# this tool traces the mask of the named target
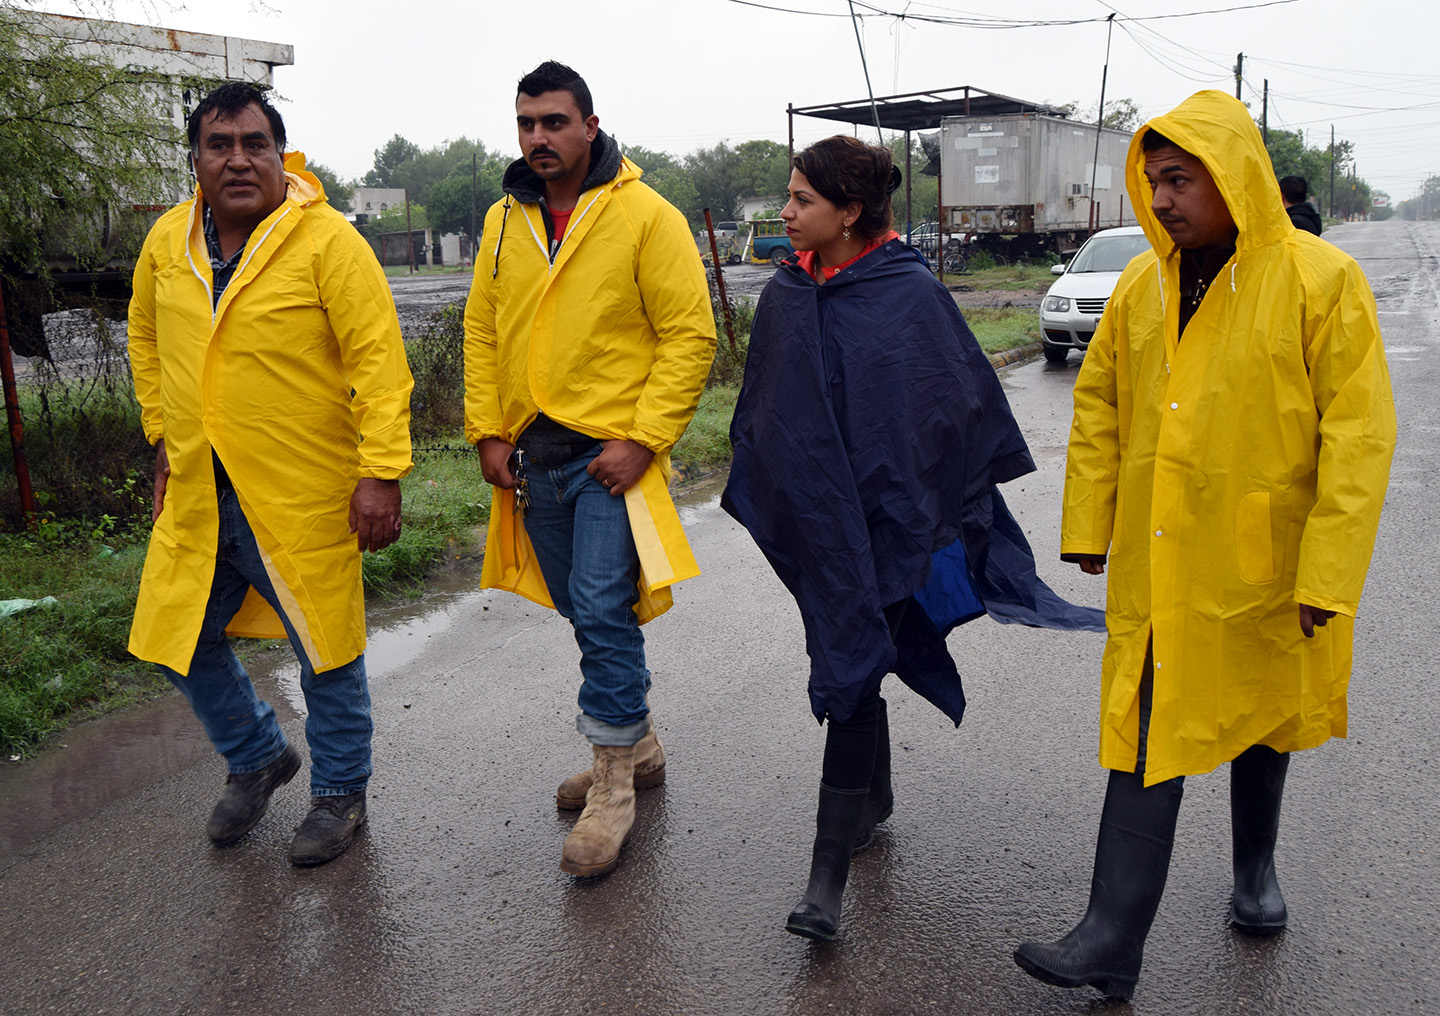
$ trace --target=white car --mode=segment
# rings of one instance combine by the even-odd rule
[[[1131,259],[1151,248],[1140,226],[1129,226],[1098,231],[1085,242],[1068,265],[1056,265],[1051,271],[1060,276],[1051,286],[1042,302],[1040,313],[1043,353],[1049,362],[1064,363],[1071,348],[1085,351],[1120,275]]]

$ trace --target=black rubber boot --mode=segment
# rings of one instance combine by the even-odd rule
[[[1089,905],[1083,920],[1060,941],[1052,943],[1026,942],[1014,951],[1015,962],[1026,972],[1047,983],[1068,987],[1093,986],[1108,997],[1130,998],[1138,978],[1145,940],[1153,921],[1167,877],[1179,807],[1183,792],[1183,778],[1144,788],[1142,775],[1112,771],[1102,814]]]
[[[1288,912],[1275,872],[1274,851],[1278,834],[1281,803],[1290,755],[1256,744],[1231,762],[1231,798],[1234,886],[1228,922],[1239,932],[1256,936],[1273,936],[1285,929],[1288,919]]]
[[[834,789],[821,782],[811,871],[805,895],[789,916],[785,929],[792,933],[827,942],[835,938],[841,913],[842,898],[850,865],[850,857],[869,794],[868,789],[844,791]]]
[[[852,852],[862,851],[871,845],[875,827],[889,818],[893,811],[893,790],[891,780],[891,754],[886,701],[880,698],[874,767],[867,800],[858,834]]]

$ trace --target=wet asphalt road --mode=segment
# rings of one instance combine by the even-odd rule
[[[669,757],[668,784],[640,796],[638,821],[618,871],[601,880],[575,880],[558,870],[559,847],[574,815],[554,811],[553,787],[587,758],[573,724],[576,650],[563,621],[512,596],[455,589],[372,616],[371,672],[377,728],[370,826],[349,855],[316,871],[290,869],[283,854],[307,803],[301,782],[280,791],[267,818],[236,848],[211,848],[202,829],[224,773],[176,699],[77,729],[37,761],[0,769],[0,1013],[640,1014],[1075,1014],[1373,1014],[1440,1013],[1440,850],[1433,842],[1440,747],[1437,652],[1437,320],[1440,316],[1440,225],[1345,225],[1329,235],[1361,260],[1379,297],[1402,429],[1388,503],[1358,629],[1350,735],[1293,760],[1277,858],[1291,913],[1290,930],[1272,941],[1247,940],[1224,927],[1229,888],[1228,784],[1224,772],[1189,779],[1170,878],[1133,1004],[1109,1006],[1091,991],[1049,988],[1020,973],[1009,953],[1021,938],[1063,934],[1083,911],[1105,776],[1095,763],[1100,637],[970,623],[951,636],[971,705],[960,729],[890,679],[897,811],[853,868],[840,941],[813,945],[781,930],[806,878],[822,737],[804,699],[806,662],[796,609],[746,537],[703,491],[685,513],[704,575],[678,589],[676,609],[647,628],[656,718]],[[1006,489],[1050,583],[1071,599],[1100,605],[1103,583],[1057,564],[1059,491],[1075,361],[1063,368],[1032,361],[1003,375],[1040,470]],[[280,652],[269,686],[293,739],[303,739],[291,666]]]

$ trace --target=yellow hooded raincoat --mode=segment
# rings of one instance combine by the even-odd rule
[[[409,396],[412,384],[389,286],[373,254],[351,224],[326,204],[320,181],[304,170],[303,153],[286,155],[287,199],[253,231],[235,274],[212,314],[212,273],[204,237],[202,195],[170,210],[151,228],[137,265],[129,314],[129,350],[145,434],[152,444],[164,437],[171,471],[162,512],[152,532],[129,644],[131,653],[186,674],[191,664],[214,574],[218,528],[212,447],[225,465],[279,597],[316,672],[345,665],[364,652],[365,632],[360,552],[349,529],[349,501],[359,477],[397,479],[410,471]],[[227,632],[235,636],[286,637],[278,616],[252,589]]]
[[[1396,432],[1395,412],[1373,296],[1357,263],[1329,243],[1293,228],[1283,208],[1272,166],[1246,108],[1223,92],[1205,91],[1143,127],[1130,144],[1127,189],[1154,251],[1132,260],[1117,285],[1078,376],[1065,491],[1062,553],[1109,554],[1108,631],[1102,678],[1100,764],[1133,772],[1137,762],[1138,694],[1148,642],[1153,634],[1154,692],[1145,783],[1209,771],[1257,743],[1282,751],[1305,749],[1346,733],[1353,625],[1376,534]],[[1239,228],[1235,255],[1215,278],[1179,341],[1178,250],[1151,211],[1140,138],[1152,128],[1204,161]],[[1299,602],[1335,611],[1338,615],[1307,641],[1298,624]]]
[[[693,416],[714,354],[715,330],[707,283],[694,241],[681,214],[640,181],[641,170],[623,159],[615,178],[580,195],[553,266],[548,257],[546,228],[539,206],[507,197],[489,209],[466,314],[466,437],[472,444],[493,436],[512,443],[540,412],[570,428],[605,439],[631,439],[656,454],[641,481],[623,493],[641,565],[637,614],[642,623],[664,612],[673,603],[668,586],[700,573],[668,491],[669,452]],[[510,491],[495,490],[480,584],[512,591],[548,607],[553,605]]]

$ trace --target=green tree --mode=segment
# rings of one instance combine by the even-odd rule
[[[482,166],[493,158],[499,158],[498,152],[492,155],[481,142],[462,137],[428,149],[418,150],[409,158],[395,167],[391,175],[389,186],[407,188],[413,200],[429,206],[432,188],[453,174],[469,174],[473,155]]]
[[[145,236],[150,208],[172,204],[184,185],[186,164],[182,136],[169,117],[175,83],[167,78],[83,54],[31,29],[23,11],[0,2],[0,275],[10,279],[21,273],[44,272],[48,260],[58,257],[84,268],[132,255]]]
[[[363,234],[372,238],[384,233],[404,232],[407,228],[407,209],[401,204],[370,218],[360,229]],[[408,228],[416,231],[420,231],[431,226],[426,207],[413,202],[409,205]]]
[[[1103,127],[1128,132],[1134,132],[1143,124],[1144,118],[1139,106],[1132,98],[1124,97],[1106,101]],[[1071,101],[1059,107],[1072,119],[1082,123],[1095,124],[1098,108],[1098,102],[1093,104],[1082,110],[1078,101]]]
[[[903,181],[901,187],[892,196],[892,209],[894,228],[903,234],[908,223],[917,226],[923,222],[933,220],[937,212],[938,177],[924,175],[922,171],[929,161],[917,136],[912,134],[911,139],[909,190],[910,206],[906,205],[907,189]],[[903,176],[906,170],[904,134],[893,137],[889,144],[895,166],[901,170]]]
[[[1422,183],[1419,193],[1413,198],[1401,201],[1396,209],[1396,214],[1403,219],[1428,221],[1440,218],[1440,175],[1432,175]]]
[[[372,169],[367,172],[362,181],[365,187],[383,187],[404,186],[391,182],[397,167],[419,155],[420,148],[397,133],[383,146],[375,151]]]
[[[637,146],[627,146],[624,150],[625,156],[642,170],[644,182],[686,215],[697,230],[703,222],[702,206],[693,181],[681,160],[668,152],[651,150]]]
[[[342,182],[334,171],[322,163],[307,160],[306,169],[317,177],[324,188],[328,204],[342,212],[350,211],[351,199],[355,185],[353,181],[349,182]]]
[[[429,189],[427,211],[431,224],[442,233],[471,233],[472,207],[474,211],[476,231],[483,230],[483,221],[487,208],[502,197],[501,182],[506,163],[492,156],[488,161],[478,160],[472,188],[471,164],[467,161],[463,166]]]

